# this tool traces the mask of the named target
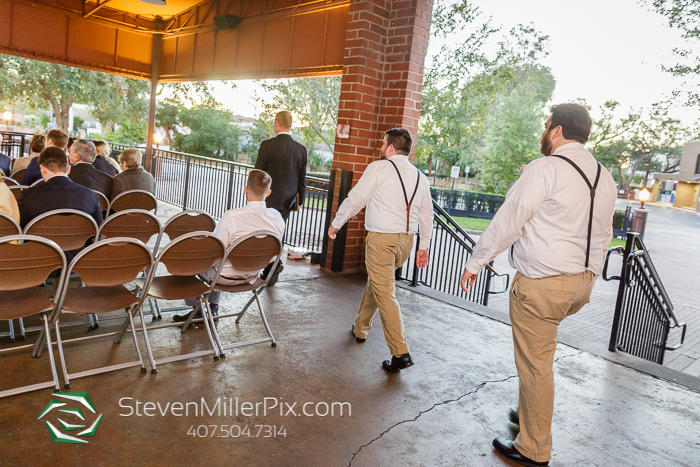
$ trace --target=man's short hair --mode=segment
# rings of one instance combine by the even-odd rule
[[[248,174],[247,187],[248,193],[253,196],[259,198],[264,197],[270,189],[272,181],[271,176],[267,172],[253,168]]]
[[[52,140],[52,145],[56,147],[61,149],[65,149],[68,143],[68,136],[66,132],[62,130],[57,129],[49,130],[46,136],[47,140]]]
[[[552,113],[551,120],[550,129],[561,126],[564,139],[576,141],[583,144],[587,142],[590,135],[592,124],[592,120],[586,108],[582,105],[569,103],[556,105],[551,108]]]
[[[393,145],[394,148],[397,154],[402,154],[407,155],[410,153],[412,145],[412,139],[410,131],[404,128],[394,128],[386,131],[387,143],[387,147]]]
[[[135,148],[128,148],[121,153],[119,157],[119,162],[125,162],[128,169],[134,169],[140,167],[142,160],[142,155],[141,151]]]
[[[285,129],[291,129],[292,125],[292,116],[290,112],[286,111],[281,111],[276,114],[275,119],[279,125],[281,127]]]
[[[32,153],[40,153],[44,149],[46,137],[42,134],[37,134],[32,137],[29,143],[29,148]]]
[[[71,148],[80,155],[81,161],[89,163],[93,163],[95,160],[97,154],[95,145],[91,141],[84,139],[77,139],[73,144]]]
[[[93,142],[96,148],[97,152],[97,154],[105,157],[109,157],[111,153],[111,150],[107,142],[100,140],[93,140]]]
[[[66,173],[68,168],[69,162],[68,157],[64,150],[56,147],[49,147],[42,150],[38,158],[38,164],[44,167],[54,173],[60,173],[58,172]]]

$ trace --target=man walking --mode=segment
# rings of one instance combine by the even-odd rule
[[[386,132],[381,150],[381,160],[369,164],[358,182],[338,209],[336,216],[329,228],[329,236],[333,239],[344,224],[366,206],[365,229],[369,231],[366,240],[365,258],[368,279],[360,307],[352,328],[353,335],[358,343],[365,342],[378,307],[387,344],[393,359],[384,361],[382,365],[387,372],[397,372],[414,364],[410,354],[400,307],[395,295],[395,271],[407,260],[414,245],[414,234],[421,233],[416,263],[419,268],[426,268],[433,221],[433,211],[428,179],[407,159],[413,142],[409,130],[398,128]]]
[[[547,466],[551,456],[552,443],[551,426],[554,398],[553,364],[557,341],[557,327],[560,321],[578,311],[589,299],[595,281],[602,271],[605,255],[612,236],[612,224],[617,189],[612,177],[583,146],[590,135],[591,119],[585,107],[575,104],[561,104],[553,107],[541,140],[541,153],[545,156],[530,163],[510,190],[503,204],[475,247],[461,280],[462,288],[472,287],[480,270],[500,253],[510,247],[510,264],[518,270],[510,290],[510,314],[514,344],[515,362],[520,382],[518,410],[511,412],[511,421],[521,428],[514,442],[497,436],[492,445],[506,458],[518,464],[528,466]]]
[[[276,114],[273,127],[276,137],[263,141],[259,148],[255,168],[268,173],[272,179],[271,195],[266,199],[266,207],[277,209],[286,223],[292,208],[297,209],[303,205],[306,188],[306,181],[307,149],[291,137],[292,117],[288,111],[282,111]],[[284,267],[281,260],[267,287],[273,287]],[[263,276],[269,273],[271,266],[268,266],[263,272]]]

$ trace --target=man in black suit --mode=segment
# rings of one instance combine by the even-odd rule
[[[75,141],[70,148],[70,162],[73,166],[69,173],[69,177],[72,181],[90,189],[101,192],[109,199],[111,195],[113,185],[113,181],[112,177],[94,167],[93,164],[97,154],[94,143],[88,140],[81,139]]]
[[[271,194],[267,197],[266,202],[267,207],[277,209],[286,222],[292,209],[301,207],[304,201],[306,186],[307,149],[291,137],[292,115],[286,111],[282,111],[276,114],[273,128],[277,137],[263,141],[259,148],[255,168],[267,172],[272,178]],[[281,262],[267,286],[271,287],[276,283],[278,275],[285,268]],[[268,274],[270,266],[263,271],[264,275]]]
[[[67,157],[64,150],[52,146],[43,150],[39,156],[38,161],[44,183],[23,190],[18,202],[20,213],[20,225],[24,229],[29,222],[40,215],[56,209],[75,209],[86,213],[93,217],[98,226],[103,222],[102,211],[97,194],[91,190],[71,181],[67,175],[69,166]]]

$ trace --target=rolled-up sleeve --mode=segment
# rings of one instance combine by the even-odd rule
[[[372,197],[377,187],[377,180],[376,169],[370,165],[366,169],[354,188],[350,192],[339,208],[332,223],[333,228],[339,229],[351,218],[357,214],[363,208],[364,208]]]
[[[421,201],[418,212],[419,230],[420,238],[419,249],[426,250],[429,248],[433,227],[434,215],[429,185],[427,179],[424,179],[422,184],[423,190]]]

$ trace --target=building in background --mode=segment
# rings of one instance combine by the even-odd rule
[[[700,213],[700,204],[698,199],[700,196],[700,141],[687,142],[683,147],[681,159],[678,173],[672,174],[658,173],[654,174],[654,183],[650,200],[671,203],[676,207],[696,210]]]

